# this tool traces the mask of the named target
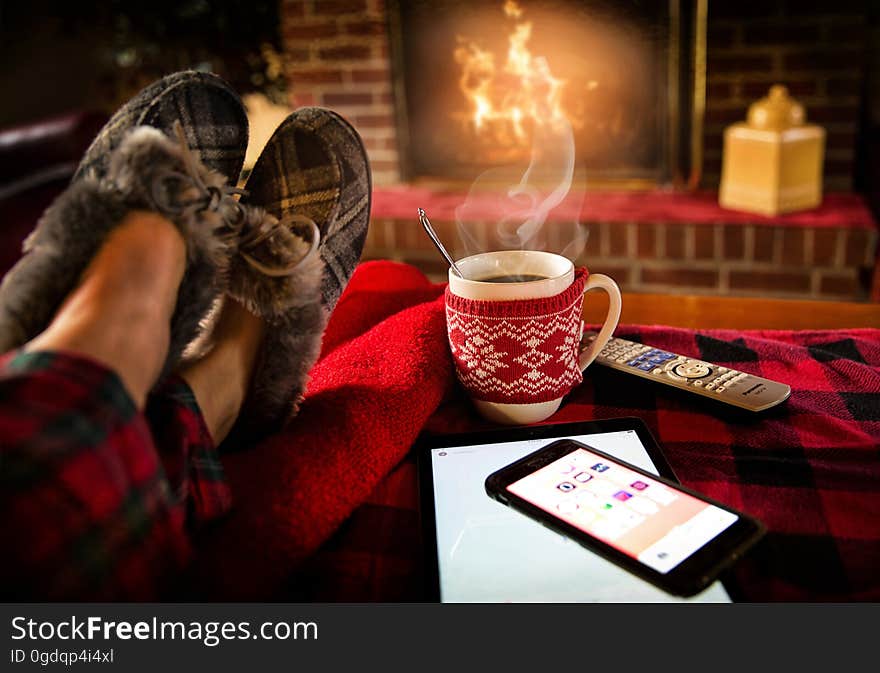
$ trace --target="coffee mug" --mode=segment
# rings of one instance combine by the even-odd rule
[[[621,298],[619,288],[610,277],[577,268],[565,256],[541,251],[496,251],[469,256],[456,262],[462,277],[450,269],[445,299],[448,337],[458,378],[480,413],[489,420],[507,424],[527,424],[542,421],[557,411],[565,394],[582,381],[583,372],[609,340],[619,321]],[[609,295],[609,310],[598,336],[584,351],[579,351],[583,327],[581,312],[585,293],[599,288]]]

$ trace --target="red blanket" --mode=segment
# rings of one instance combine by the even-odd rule
[[[439,347],[446,331],[441,287],[433,285],[413,267],[390,263],[366,263],[359,268],[337,306],[325,337],[321,357],[311,373],[308,393],[297,418],[281,433],[246,451],[225,455],[223,461],[236,505],[231,517],[201,541],[199,566],[193,582],[206,583],[211,597],[219,599],[272,599],[289,581],[290,573],[322,544],[369,495],[384,476],[404,457],[428,418],[451,388],[453,377],[449,348]]]
[[[201,539],[197,584],[214,599],[268,600],[420,600],[418,519],[414,468],[407,452],[420,431],[453,432],[490,427],[478,418],[455,383],[446,340],[441,290],[412,267],[386,262],[362,264],[335,311],[300,415],[285,432],[252,449],[223,458],[237,506],[231,517]],[[613,371],[593,366],[550,423],[636,414],[647,422],[683,483],[761,519],[769,529],[768,537],[738,572],[745,595],[750,600],[880,600],[880,334],[880,330],[858,329],[833,332],[694,331],[675,328],[620,326],[617,335],[790,383],[794,393],[780,413],[762,419],[743,419]]]

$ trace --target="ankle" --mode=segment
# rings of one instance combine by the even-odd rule
[[[228,434],[234,425],[247,398],[265,332],[265,322],[228,296],[212,333],[212,348],[204,357],[183,370],[180,374],[192,389],[214,441],[219,444]]]

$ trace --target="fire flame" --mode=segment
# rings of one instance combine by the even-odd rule
[[[470,104],[471,112],[467,120],[473,127],[477,134],[505,145],[523,145],[527,143],[530,129],[540,125],[566,123],[568,119],[562,107],[562,95],[566,81],[553,76],[546,58],[533,56],[527,46],[532,34],[532,22],[521,20],[524,10],[513,0],[506,0],[504,7],[505,16],[517,22],[509,35],[506,61],[500,70],[496,67],[494,54],[459,36],[459,45],[454,52],[455,59],[461,66],[460,89]]]

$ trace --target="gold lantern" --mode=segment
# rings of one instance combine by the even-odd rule
[[[816,125],[806,124],[804,107],[789,96],[785,86],[777,85],[771,87],[768,96],[750,105],[746,123],[736,123],[725,129],[721,183],[719,198],[720,205],[726,208],[771,215],[813,208],[819,205],[822,199],[822,171],[825,137],[824,129]]]

